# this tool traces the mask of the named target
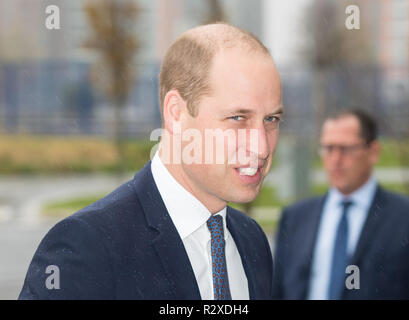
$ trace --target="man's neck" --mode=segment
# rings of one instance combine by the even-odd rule
[[[208,209],[211,214],[219,213],[228,203],[224,201],[213,196],[200,191],[195,188],[194,184],[185,173],[183,169],[182,164],[176,164],[168,163],[162,159],[162,157],[159,153],[159,158],[165,167],[175,180],[198,200]]]

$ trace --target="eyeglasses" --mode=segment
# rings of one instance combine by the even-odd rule
[[[364,148],[368,148],[368,144],[356,144],[354,145],[321,145],[319,148],[319,154],[322,156],[326,156],[330,154],[334,151],[337,150],[339,151],[341,155],[349,155],[353,153],[357,150]]]

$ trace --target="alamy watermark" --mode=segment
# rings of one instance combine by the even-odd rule
[[[359,30],[360,28],[360,10],[358,6],[356,5],[350,5],[346,7],[345,13],[348,15],[345,21],[345,27],[349,30]]]
[[[254,168],[258,168],[258,155],[259,149],[260,133],[258,129],[240,129],[236,130],[232,129],[204,129],[204,132],[194,128],[185,129],[182,133],[180,125],[173,125],[172,136],[166,129],[160,128],[153,130],[150,136],[150,141],[162,140],[152,148],[150,156],[151,160],[158,149],[161,153],[161,158],[164,164],[223,164],[247,166]]]
[[[350,290],[355,289],[360,289],[360,271],[358,266],[354,265],[348,265],[345,272],[350,275],[346,278],[345,283],[346,288]]]
[[[45,23],[45,27],[49,30],[57,30],[61,28],[60,23],[60,10],[58,6],[56,5],[48,5],[45,9],[46,16]]]
[[[60,270],[58,266],[54,265],[48,265],[45,271],[46,274],[50,274],[46,279],[45,284],[46,288],[50,290],[56,289],[60,289]]]

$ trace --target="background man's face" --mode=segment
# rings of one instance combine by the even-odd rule
[[[323,125],[320,142],[322,147],[327,147],[327,152],[323,152],[322,157],[323,164],[331,185],[336,188],[342,193],[346,195],[352,193],[363,185],[367,181],[371,174],[372,169],[378,159],[379,151],[377,142],[374,142],[367,146],[364,140],[360,135],[360,124],[356,117],[351,115],[335,119],[329,119]],[[344,147],[344,152],[341,151],[342,147]]]
[[[276,123],[281,115],[281,86],[278,73],[271,59],[258,53],[246,53],[237,49],[229,49],[218,53],[214,58],[209,78],[212,90],[211,94],[203,98],[197,107],[197,115],[193,117],[185,113],[182,122],[182,129],[197,128],[205,138],[205,129],[217,129],[235,131],[236,142],[231,138],[224,137],[224,164],[213,163],[209,164],[182,164],[184,173],[191,192],[202,201],[222,204],[226,202],[250,202],[257,196],[265,176],[270,168],[272,159],[278,136],[278,129]],[[228,160],[237,153],[244,151],[247,157],[254,157],[257,171],[254,175],[245,175],[237,168],[242,167],[250,167],[250,162],[229,164]],[[246,129],[247,140],[245,144],[241,141],[237,141],[238,129]],[[257,145],[250,142],[249,135],[250,129],[256,129],[258,138]],[[228,151],[228,144],[233,142],[237,147],[233,150]],[[202,148],[203,158],[206,152],[204,142]]]

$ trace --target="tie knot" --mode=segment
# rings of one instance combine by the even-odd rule
[[[352,204],[353,206],[353,201],[351,200],[343,200],[342,199],[341,204],[343,208],[344,209],[348,209]]]
[[[207,221],[207,225],[211,234],[218,233],[223,234],[223,217],[219,215],[212,215]]]

